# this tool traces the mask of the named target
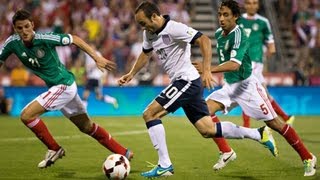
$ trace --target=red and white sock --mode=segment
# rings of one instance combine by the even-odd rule
[[[37,119],[30,120],[23,123],[42,141],[48,148],[48,149],[56,151],[60,149],[60,147],[54,139],[50,133],[46,126],[40,118],[35,118]]]
[[[217,145],[219,149],[222,153],[230,152],[231,150],[231,149],[227,142],[224,138],[213,138],[213,139]],[[211,117],[212,121],[216,123],[219,122],[220,122],[217,116],[214,114],[215,115],[211,115]]]
[[[273,99],[269,101],[271,101],[271,104],[276,113],[285,121],[286,121],[290,118],[289,117],[283,110],[277,102]]]
[[[295,150],[300,156],[301,159],[304,160],[308,159],[312,159],[312,155],[310,153],[304,145],[303,143],[296,132],[295,131],[290,125],[286,124],[282,130],[281,131],[282,136],[287,140],[287,141]]]
[[[113,139],[109,133],[98,125],[94,123],[93,124],[92,128],[89,134],[90,136],[94,138],[102,145],[114,153],[120,154],[122,155],[126,155],[126,153],[127,149],[122,146],[116,141]]]

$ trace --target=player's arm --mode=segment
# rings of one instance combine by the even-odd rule
[[[211,41],[207,36],[202,34],[200,37],[195,40],[195,44],[199,45],[201,52],[202,58],[203,56],[202,67],[203,71],[202,75],[202,79],[205,86],[206,87],[210,89],[214,87],[213,84],[213,78],[210,72],[211,63],[212,51],[211,45]]]
[[[275,44],[274,42],[270,42],[272,43],[267,43],[267,53],[266,51],[267,55],[266,53],[267,58],[269,58],[274,54],[275,54],[276,51]]]
[[[212,74],[213,73],[226,72],[235,71],[239,69],[240,65],[240,64],[235,61],[230,60],[225,63],[221,64],[217,66],[211,66],[210,70]],[[194,65],[199,72],[200,73],[202,74],[203,73],[202,64],[201,62],[193,62],[192,64]]]
[[[213,73],[226,72],[235,71],[239,69],[240,65],[238,62],[231,60],[230,60],[225,63],[221,64],[217,66],[211,66],[211,72]]]
[[[110,71],[116,70],[115,69],[116,66],[115,63],[109,60],[108,60],[101,56],[99,56],[93,48],[79,37],[75,35],[72,35],[73,41],[72,43],[74,44],[82,50],[92,57],[92,58],[96,63],[98,68],[102,71],[104,70],[102,69],[106,69]]]
[[[131,69],[127,74],[123,76],[118,80],[118,84],[121,86],[129,82],[134,76],[137,73],[141,70],[141,68],[145,66],[149,60],[152,53],[152,51],[148,52],[141,52],[141,53]]]

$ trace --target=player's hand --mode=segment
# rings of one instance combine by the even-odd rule
[[[114,71],[116,68],[116,64],[113,62],[104,58],[104,57],[99,56],[96,61],[97,67],[103,72],[105,69],[109,71]]]
[[[201,75],[202,73],[202,62],[200,61],[196,61],[192,62],[193,65]]]
[[[129,73],[121,77],[118,81],[119,86],[121,86],[131,81],[133,77],[134,76],[130,74],[132,73]]]
[[[201,76],[202,77],[202,81],[204,86],[205,87],[209,90],[214,89],[214,84],[215,82],[211,73],[212,72],[203,72]]]

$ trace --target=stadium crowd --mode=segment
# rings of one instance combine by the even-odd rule
[[[140,29],[134,20],[134,9],[142,0],[33,0],[24,1],[14,0],[0,0],[0,19],[1,23],[0,30],[0,47],[13,32],[11,21],[12,16],[17,9],[24,8],[32,12],[34,18],[35,27],[38,32],[45,32],[68,33],[76,34],[89,42],[95,43],[98,49],[105,58],[115,61],[117,65],[117,71],[110,73],[105,76],[104,84],[113,86],[117,84],[117,79],[126,72],[140,53],[142,40]],[[279,7],[284,12],[289,10],[292,16],[283,16],[288,13],[285,13],[279,18],[284,18],[283,22],[289,22],[287,18],[293,23],[287,25],[292,27],[292,31],[295,36],[297,51],[296,59],[293,60],[292,70],[296,75],[296,79],[300,80],[296,85],[309,85],[308,77],[314,75],[319,76],[320,58],[320,3],[316,0],[278,0]],[[15,56],[11,56],[5,63],[4,67],[0,69],[0,86],[44,86],[44,82],[26,69]],[[189,24],[194,14],[194,0],[152,0],[158,4],[163,14],[169,14],[171,18],[184,23]],[[57,49],[60,58],[63,62],[75,75],[79,86],[85,84],[84,53],[72,46],[65,46]],[[168,82],[168,78],[162,74],[161,69],[157,68],[158,63],[155,56],[150,62],[131,83],[131,85],[166,85]],[[292,8],[288,8],[288,3]]]

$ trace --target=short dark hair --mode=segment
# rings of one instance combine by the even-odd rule
[[[233,0],[223,0],[220,6],[220,8],[223,6],[225,6],[229,8],[232,12],[234,16],[240,17],[241,14],[240,9],[240,8],[237,2]]]
[[[16,12],[12,18],[12,22],[14,26],[16,22],[16,21],[21,20],[28,20],[32,21],[32,17],[30,12],[24,9],[20,9],[17,11]]]
[[[142,10],[147,18],[151,19],[151,17],[154,13],[158,15],[158,16],[162,15],[160,13],[160,11],[156,4],[146,1],[145,1],[141,3],[140,4],[136,9],[135,12],[136,15],[140,10]]]

